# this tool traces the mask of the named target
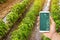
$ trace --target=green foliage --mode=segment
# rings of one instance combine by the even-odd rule
[[[46,37],[47,36],[42,35],[42,40],[52,40]]]
[[[0,37],[3,37],[6,33],[9,28],[8,27],[2,20],[1,18],[0,20]]]
[[[9,13],[6,17],[6,22],[7,20],[6,24],[8,24],[8,26],[12,27],[12,26],[16,21],[22,14],[25,10],[28,5],[29,5],[30,1],[31,0],[25,0],[20,3],[17,3],[12,9],[10,13],[9,11]]]
[[[14,23],[18,20],[19,16],[20,18],[23,12],[24,12],[26,8],[29,4],[31,1],[29,0],[24,0],[20,3],[18,3],[14,6],[13,7],[6,17],[6,22],[4,23],[1,19],[0,22],[0,37],[2,37],[9,31],[7,30],[11,30],[10,29]],[[6,23],[6,24],[5,25],[5,23]]]
[[[34,4],[33,5],[30,9],[29,12],[27,12],[26,16],[19,25],[17,30],[14,30],[11,34],[10,40],[28,40],[29,35],[30,35],[34,24],[36,19],[36,15],[38,15],[42,5],[41,1],[43,0],[37,0],[39,1],[35,0]],[[41,3],[41,4],[40,5],[40,3]]]
[[[58,0],[52,0],[51,9],[51,14],[53,18],[56,23],[56,30],[58,33],[60,26],[60,15],[59,11],[60,13],[58,2],[60,1]]]
[[[0,4],[2,4],[3,3],[7,1],[5,0],[0,0]]]

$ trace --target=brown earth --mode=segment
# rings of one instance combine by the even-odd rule
[[[5,3],[1,4],[0,5],[0,18],[4,18],[9,11],[10,11],[14,4],[15,5],[17,3],[23,1],[21,0],[7,0]]]

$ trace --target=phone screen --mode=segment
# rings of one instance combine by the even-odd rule
[[[49,31],[50,29],[50,20],[49,13],[40,13],[40,31]]]

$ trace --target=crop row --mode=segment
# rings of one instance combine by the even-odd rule
[[[0,19],[0,38],[4,36],[8,30],[8,26],[1,20],[3,19]]]
[[[22,14],[25,10],[28,5],[30,5],[31,1],[32,0],[24,0],[20,3],[18,3],[14,6],[13,7],[11,10],[3,20],[4,21],[0,20],[1,25],[0,23],[0,38],[4,36],[5,36],[5,34],[9,31],[13,24],[17,21],[19,17],[21,17]],[[1,31],[1,29],[2,29],[2,30]]]
[[[18,26],[18,29],[15,30],[11,33],[10,40],[28,40],[28,36],[29,37],[33,27],[36,19],[36,17],[39,13],[40,9],[41,11],[42,5],[44,0],[35,0],[35,1],[33,5],[27,13],[26,16]]]
[[[59,0],[51,0],[53,1],[51,5],[51,14],[56,24],[56,30],[58,33],[60,26],[60,15],[59,4]]]

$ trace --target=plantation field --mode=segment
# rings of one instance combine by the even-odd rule
[[[0,0],[0,40],[51,40],[51,39],[47,37],[42,33],[38,32],[40,31],[39,27],[40,28],[39,24],[40,20],[39,12],[42,11],[50,11],[50,15],[53,19],[56,24],[56,32],[59,33],[60,33],[60,0]]]

